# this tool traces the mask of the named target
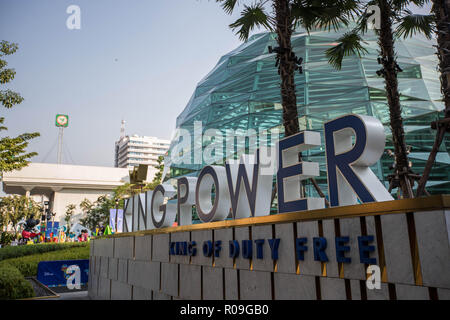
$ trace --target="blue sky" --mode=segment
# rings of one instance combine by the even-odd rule
[[[226,15],[215,0],[0,0],[0,39],[18,43],[19,47],[17,54],[7,57],[8,65],[16,70],[17,76],[7,87],[20,93],[25,99],[23,103],[10,110],[0,109],[1,116],[5,116],[9,135],[13,136],[25,132],[40,132],[41,136],[31,142],[28,150],[40,153],[31,160],[37,162],[56,162],[56,143],[58,130],[54,125],[56,113],[69,114],[69,126],[64,132],[64,163],[86,165],[113,166],[114,158],[114,142],[120,134],[120,123],[122,119],[126,120],[126,133],[170,138],[175,126],[176,117],[184,108],[198,83],[215,65],[221,56],[240,45],[239,40],[227,26],[238,17]],[[66,10],[73,3],[81,8],[81,30],[69,30],[66,26],[67,15]]]
[[[155,1],[137,0],[119,1],[107,0],[0,0],[0,39],[19,43],[19,52],[7,58],[9,65],[17,70],[16,78],[7,86],[21,94],[26,101],[10,110],[0,110],[1,114],[5,116],[10,136],[27,131],[38,131],[42,135],[31,143],[29,149],[40,153],[32,160],[38,162],[56,162],[56,147],[50,152],[57,139],[58,129],[54,126],[55,114],[66,113],[70,117],[69,126],[64,133],[64,142],[72,158],[66,152],[64,162],[86,165],[112,166],[114,159],[114,142],[119,136],[121,118],[127,120],[126,133],[170,138],[175,126],[175,119],[187,103],[197,83],[214,67],[221,55],[233,49],[240,44],[239,40],[227,26],[233,21],[214,1],[176,0]],[[71,4],[77,4],[81,10],[81,30],[69,30],[66,26],[66,8]]]

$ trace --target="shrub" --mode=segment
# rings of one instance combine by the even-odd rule
[[[0,299],[2,300],[17,299],[34,297],[34,291],[32,286],[29,281],[27,281],[17,268],[11,265],[7,264],[0,266]]]
[[[14,239],[14,235],[8,232],[1,232],[0,235],[0,243],[3,247],[5,245],[9,245]]]
[[[60,250],[64,250],[70,248],[77,247],[88,246],[88,243],[43,243],[41,244],[26,245],[16,246],[11,246],[0,248],[0,261],[7,259],[15,258],[30,255]]]
[[[15,258],[0,261],[0,270],[5,265],[9,265],[13,266],[18,269],[23,276],[26,277],[37,276],[37,271],[38,263],[41,261],[68,260],[89,259],[89,246],[85,244],[85,245],[67,249],[31,255]]]

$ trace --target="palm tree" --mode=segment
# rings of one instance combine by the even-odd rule
[[[261,27],[277,34],[277,41],[278,47],[273,49],[269,46],[269,53],[275,52],[281,82],[280,86],[281,92],[283,125],[285,130],[285,137],[299,133],[299,127],[296,95],[295,91],[294,72],[301,69],[302,58],[296,57],[292,49],[291,36],[295,26],[300,25],[308,31],[317,27],[322,28],[339,28],[341,24],[347,25],[354,13],[359,12],[359,0],[347,0],[257,0],[250,4],[243,4],[244,8],[239,19],[230,25],[231,29],[236,30],[241,40],[246,41],[251,31],[256,27]],[[215,0],[220,3],[226,13],[231,14],[238,4],[239,0]],[[315,180],[310,179],[321,197],[325,197]],[[267,12],[268,3],[272,4],[272,13]]]
[[[407,149],[401,112],[400,97],[398,87],[397,74],[402,71],[397,62],[394,46],[396,36],[408,37],[417,32],[422,32],[427,38],[431,39],[433,29],[430,24],[432,16],[413,14],[406,8],[412,4],[422,7],[429,0],[375,0],[367,3],[365,13],[358,21],[356,28],[346,34],[338,40],[339,44],[326,52],[330,63],[338,69],[340,69],[343,57],[352,54],[362,55],[367,51],[362,44],[363,40],[360,35],[367,31],[368,21],[371,14],[369,7],[375,5],[379,8],[379,30],[376,30],[380,50],[378,62],[383,67],[376,73],[384,78],[390,117],[390,126],[393,140],[395,163],[394,173],[391,177],[390,189],[395,186],[399,187],[404,198],[413,198],[412,186],[415,176],[411,171],[407,155]]]
[[[347,25],[353,13],[358,12],[359,1],[348,0],[257,0],[250,4],[243,4],[244,9],[241,13],[241,17],[229,26],[234,30],[238,29],[237,33],[242,41],[247,41],[250,33],[255,27],[262,27],[272,32],[276,32],[278,47],[273,50],[277,55],[281,85],[281,93],[283,112],[283,123],[285,130],[285,136],[289,136],[299,132],[299,128],[294,77],[295,70],[300,68],[301,60],[293,54],[291,43],[291,36],[296,25],[301,25],[308,31],[316,27],[337,29],[342,23]],[[239,0],[215,0],[220,3],[226,13],[231,14],[238,4]],[[267,6],[270,1],[272,5],[272,13],[267,13]]]
[[[441,91],[443,95],[443,99],[445,104],[444,119],[432,123],[432,128],[437,129],[436,137],[431,151],[418,186],[416,196],[418,197],[422,195],[425,190],[425,186],[428,179],[439,148],[443,140],[445,133],[450,131],[450,28],[449,24],[450,18],[450,3],[445,0],[433,0],[432,12],[433,12],[435,27],[435,32],[437,40],[438,54],[441,86]]]

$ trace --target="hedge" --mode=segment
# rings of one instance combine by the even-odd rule
[[[41,253],[49,252],[59,250],[64,250],[70,248],[84,246],[88,246],[88,244],[84,242],[85,243],[78,243],[46,243],[29,245],[13,246],[8,246],[0,249],[0,261],[8,259],[20,257],[30,255]]]
[[[0,261],[0,270],[6,265],[10,265],[18,269],[23,276],[26,277],[37,276],[37,271],[38,263],[41,261],[68,260],[89,259],[89,245],[83,245],[85,246],[80,246],[63,250],[48,252],[20,257],[16,258],[8,259]]]
[[[29,281],[27,281],[18,269],[11,265],[7,264],[0,266],[0,300],[8,300],[13,299],[30,298],[35,296],[34,291],[32,286]]]

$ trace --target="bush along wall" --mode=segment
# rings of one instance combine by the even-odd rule
[[[3,264],[5,265],[0,266],[0,299],[3,300],[19,299],[28,298],[34,297],[34,291],[30,282],[26,280],[19,270],[13,266],[8,264]]]
[[[16,246],[11,246],[0,248],[0,261],[7,259],[15,258],[29,255],[42,253],[54,251],[63,250],[76,247],[84,247],[89,246],[89,243],[84,242],[82,243],[46,243],[30,245]]]
[[[52,251],[16,257],[3,260],[0,261],[0,300],[11,299],[21,299],[34,297],[34,291],[31,284],[24,278],[27,277],[37,276],[37,269],[39,262],[44,261],[66,260],[89,259],[89,244],[82,244],[84,245],[66,246],[64,250],[60,246]],[[8,253],[9,256],[12,256],[26,253],[18,247],[18,251]],[[33,249],[30,251],[39,251],[43,248]],[[34,245],[26,247],[35,247]]]

